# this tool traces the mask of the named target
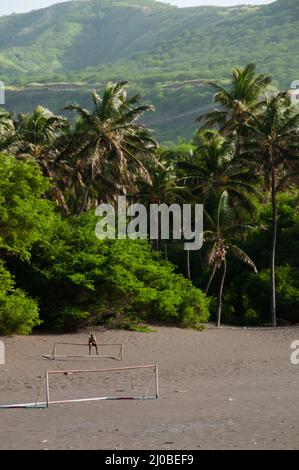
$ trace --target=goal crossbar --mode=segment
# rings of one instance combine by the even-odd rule
[[[94,369],[90,369],[60,370],[51,370],[47,371],[47,375],[68,374],[82,373],[107,372],[114,371],[140,369],[151,368],[155,368],[158,366],[156,365],[143,365],[141,366],[132,366],[116,368],[108,368]]]

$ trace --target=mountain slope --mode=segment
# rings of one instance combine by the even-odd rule
[[[68,82],[68,86],[35,87],[9,91],[7,107],[15,110],[28,109],[40,100],[57,111],[67,99],[75,99],[87,104],[87,91],[95,87],[99,89],[106,80],[129,79],[134,89],[139,91],[157,106],[157,113],[149,118],[148,122],[158,129],[161,138],[171,138],[175,135],[190,135],[194,128],[194,116],[211,97],[204,84],[205,79],[224,79],[228,77],[231,67],[249,62],[257,62],[260,71],[266,71],[272,74],[277,85],[286,88],[290,81],[299,77],[299,2],[295,0],[281,0],[269,5],[256,7],[244,6],[228,8],[202,7],[180,9],[150,0],[78,0],[57,5],[30,13],[0,18],[0,76],[6,83],[25,86],[32,82]],[[73,87],[76,82],[82,83],[81,87]]]

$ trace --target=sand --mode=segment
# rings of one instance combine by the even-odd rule
[[[166,327],[158,327],[156,332],[150,334],[112,330],[108,331],[96,331],[98,342],[125,343],[124,361],[120,363],[109,359],[92,360],[86,359],[70,359],[63,361],[48,361],[40,356],[50,352],[55,341],[86,342],[88,332],[81,332],[75,335],[33,335],[29,337],[19,337],[5,338],[7,364],[0,367],[0,404],[36,401],[38,388],[46,369],[72,369],[126,366],[159,363],[160,399],[151,401],[109,401],[55,405],[47,409],[19,410],[0,410],[0,449],[113,449],[118,450],[157,449],[299,449],[299,367],[290,363],[290,343],[299,338],[299,328],[271,329],[218,329],[209,328],[202,332]],[[89,379],[84,386],[88,388],[91,383]]]

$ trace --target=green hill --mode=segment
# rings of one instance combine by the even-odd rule
[[[38,103],[51,107],[55,111],[59,111],[67,100],[75,100],[86,105],[90,90],[101,87],[106,80],[129,79],[134,90],[140,91],[145,98],[156,105],[157,112],[148,118],[147,122],[158,130],[159,138],[172,139],[180,135],[190,136],[194,128],[194,119],[210,99],[210,93],[205,84],[206,79],[226,79],[232,66],[243,65],[249,62],[256,62],[260,71],[271,73],[277,86],[287,88],[291,80],[299,78],[299,0],[281,0],[269,5],[259,6],[243,6],[227,8],[212,7],[178,8],[150,0],[80,0],[61,4],[25,14],[0,17],[0,78],[12,87],[7,94],[7,108],[17,111],[30,109]],[[28,85],[34,82],[42,85]]]

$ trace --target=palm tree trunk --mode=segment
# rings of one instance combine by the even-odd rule
[[[240,129],[239,127],[237,131],[236,146],[236,157],[239,157],[241,148],[240,133]]]
[[[56,186],[55,179],[53,173],[50,169],[46,161],[40,159],[39,162],[41,166],[46,177],[48,177],[51,183],[51,189],[50,191],[56,201],[62,209],[64,213],[64,215],[68,215],[69,210],[64,197],[63,193],[57,185]]]
[[[273,167],[272,172],[271,190],[272,210],[272,236],[271,259],[271,314],[272,326],[275,327],[277,326],[276,298],[276,292],[275,273],[276,253],[277,231],[277,218],[276,195],[276,182],[275,171]]]
[[[226,273],[227,269],[226,258],[224,258],[224,266],[223,273],[220,286],[218,302],[217,316],[216,321],[216,326],[219,327],[220,327],[221,322],[222,304],[223,290]]]
[[[83,200],[80,208],[79,211],[78,215],[80,215],[85,211],[86,211],[88,199],[90,190],[89,185],[85,188],[83,195]]]
[[[167,244],[165,240],[164,240],[163,244],[164,243],[165,260],[168,261],[168,255]]]
[[[159,251],[159,239],[155,239],[154,242],[154,251]]]
[[[188,248],[186,256],[187,266],[187,276],[190,281],[191,279],[190,264],[190,251]]]
[[[214,264],[213,270],[208,282],[205,292],[206,294],[207,295],[211,284],[215,274],[216,270],[216,264]]]

